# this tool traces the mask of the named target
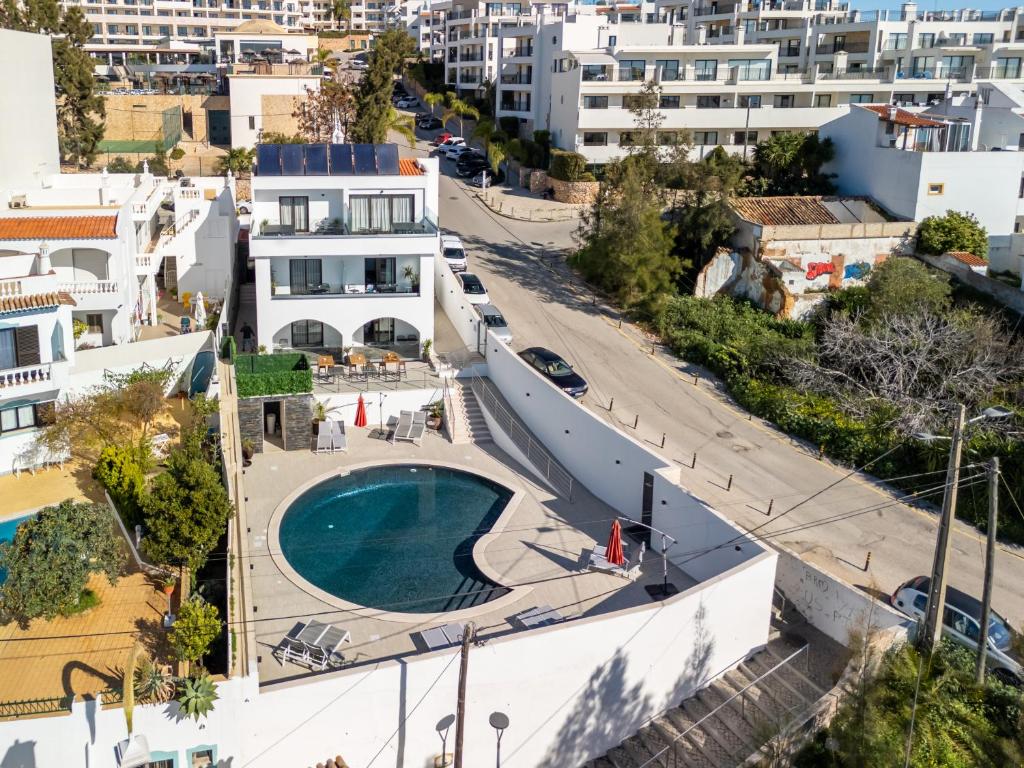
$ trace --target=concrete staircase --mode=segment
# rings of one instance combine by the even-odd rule
[[[477,443],[487,443],[493,441],[480,406],[469,385],[456,379],[450,389],[453,412],[452,416],[453,426],[452,442],[456,444]]]
[[[664,713],[604,756],[590,762],[583,768],[638,768],[649,765],[653,768],[731,768],[741,765],[770,739],[793,721],[802,717],[825,691],[803,671],[807,652],[803,653],[762,680],[754,682],[799,648],[800,644],[774,632],[767,646],[675,708]],[[661,755],[657,754],[673,744],[676,748]],[[749,685],[744,694],[729,699]]]

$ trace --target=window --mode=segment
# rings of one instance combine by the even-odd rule
[[[695,79],[699,81],[714,81],[717,77],[717,70],[718,60],[697,60],[695,63]]]
[[[913,105],[915,102],[915,95],[912,93],[894,93],[892,103],[895,105]]]
[[[18,367],[16,333],[16,329],[4,329],[0,331],[0,369],[9,369]]]
[[[966,33],[952,33],[948,35],[948,40],[949,44],[956,46],[961,46],[966,45]]]
[[[990,45],[993,43],[994,37],[992,33],[974,33],[972,37],[972,44],[977,46],[986,45]]]
[[[921,33],[918,37],[918,48],[933,48],[935,43],[935,33]]]
[[[720,95],[699,95],[697,98],[697,109],[720,108]]]
[[[103,314],[99,313],[87,313],[86,318],[87,332],[91,334],[102,334],[104,330]]]
[[[396,257],[376,257],[364,259],[364,277],[368,292],[370,286],[374,286],[375,292],[393,292],[397,288]]]
[[[607,146],[607,132],[583,132],[583,142],[584,146]]]
[[[680,102],[680,96],[676,95],[661,95],[659,103],[659,109],[679,109],[681,105]]]
[[[780,41],[779,46],[779,55],[782,56],[791,56],[789,57],[799,56],[801,47],[799,39],[791,39],[787,41]]]
[[[1000,77],[1012,79],[1018,79],[1021,75],[1021,58],[1003,58],[997,59],[995,65],[993,73],[993,77]]]
[[[643,80],[645,76],[645,60],[623,60],[619,62],[619,79],[622,81],[632,81]]]
[[[30,428],[36,425],[36,414],[34,405],[22,406],[0,410],[0,432],[7,432],[22,429]]]
[[[656,60],[656,70],[662,82],[679,80],[679,60]]]
[[[161,759],[159,760],[152,760],[147,764],[147,768],[175,768],[174,761],[173,759]]]
[[[914,56],[912,63],[912,76],[922,76],[930,72],[934,69],[935,61],[935,57],[931,56]]]
[[[309,232],[308,217],[308,197],[302,196],[281,196],[279,200],[279,223],[284,227],[290,227],[295,232]]]
[[[255,130],[256,124],[255,116],[248,116],[248,126],[249,130]]]
[[[608,109],[608,96],[599,96],[585,95],[583,98],[583,109]]]
[[[873,94],[868,93],[866,94],[851,94],[849,98],[849,104],[861,104],[872,103],[873,99]]]
[[[907,46],[907,33],[893,33],[888,35],[884,46],[886,50],[904,50]]]
[[[352,232],[391,232],[394,224],[414,222],[414,197],[410,195],[353,195],[350,199],[351,228]]]
[[[762,97],[759,95],[739,95],[738,107],[743,108],[748,108],[753,109],[760,108],[762,103]]]
[[[658,132],[657,136],[658,144],[664,146],[676,146],[679,142],[679,134],[675,131],[664,131],[662,132]]]
[[[827,108],[832,106],[832,94],[816,94],[815,107],[823,107]]]
[[[608,77],[607,73],[603,65],[583,65],[581,75],[583,81],[607,81]]]
[[[927,602],[927,596],[922,594],[918,594],[914,596],[913,604],[914,608],[922,612],[922,613],[926,610]]]
[[[1019,192],[1018,197],[1022,199],[1024,199],[1024,175],[1022,175],[1022,176],[1019,188]]]
[[[291,294],[304,295],[320,292],[322,283],[322,263],[320,259],[289,259],[289,281]]]
[[[608,45],[609,47],[613,47],[617,45],[617,36],[615,35],[610,35],[608,41]]]
[[[728,65],[735,74],[738,79],[742,81],[756,81],[769,79],[770,75],[770,60],[762,59],[757,60],[745,59],[729,59]]]
[[[974,65],[974,56],[943,56],[941,62],[941,67],[937,76],[942,77],[964,77],[969,75]]]
[[[699,146],[712,145],[718,145],[718,131],[697,131],[693,133],[694,143]]]
[[[755,145],[757,142],[757,131],[736,131],[734,134],[734,144],[739,145]]]
[[[927,186],[927,191],[928,195],[942,195],[944,192],[944,184],[940,183],[929,183]]]
[[[792,108],[794,105],[794,96],[791,94],[781,94],[774,97],[773,104],[775,108]]]
[[[619,146],[634,146],[636,143],[636,137],[635,132],[629,131],[619,131]]]
[[[310,320],[303,320],[291,323],[291,345],[294,347],[318,347],[323,346],[323,326],[322,322]]]

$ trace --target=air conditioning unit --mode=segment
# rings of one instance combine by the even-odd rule
[[[11,208],[24,208],[28,206],[27,199],[27,195],[23,194],[19,195],[12,195],[9,204]]]

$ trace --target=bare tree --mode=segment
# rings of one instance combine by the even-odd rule
[[[349,129],[355,118],[355,97],[346,83],[330,81],[322,84],[319,91],[306,87],[306,100],[300,104],[293,113],[298,122],[298,130],[300,135],[311,143],[330,143],[337,127],[340,128],[342,135],[347,136]]]

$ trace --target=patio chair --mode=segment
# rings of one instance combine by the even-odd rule
[[[426,418],[427,414],[423,411],[419,411],[413,414],[412,424],[408,435],[405,439],[417,445],[421,444],[426,431]]]
[[[640,576],[643,556],[645,552],[645,543],[642,542],[635,560],[627,557],[622,565],[616,565],[608,561],[606,555],[606,547],[599,545],[595,545],[588,555],[586,565],[587,569],[603,572],[622,577],[634,582]]]
[[[343,421],[324,422],[331,424],[331,452],[343,451],[347,453],[347,438]]]
[[[419,633],[421,639],[427,650],[431,651],[455,645],[461,642],[464,629],[464,624],[451,623],[445,625],[424,630]]]
[[[401,411],[398,422],[392,434],[392,443],[401,440],[408,440],[413,426],[413,413],[409,411]]]
[[[540,627],[562,622],[566,619],[556,610],[549,605],[543,605],[529,609],[518,614],[513,617],[513,624],[516,624],[525,629]]]
[[[333,451],[332,444],[333,431],[331,427],[332,422],[328,421],[322,421],[320,425],[317,436],[316,449],[316,453],[328,453]]]

